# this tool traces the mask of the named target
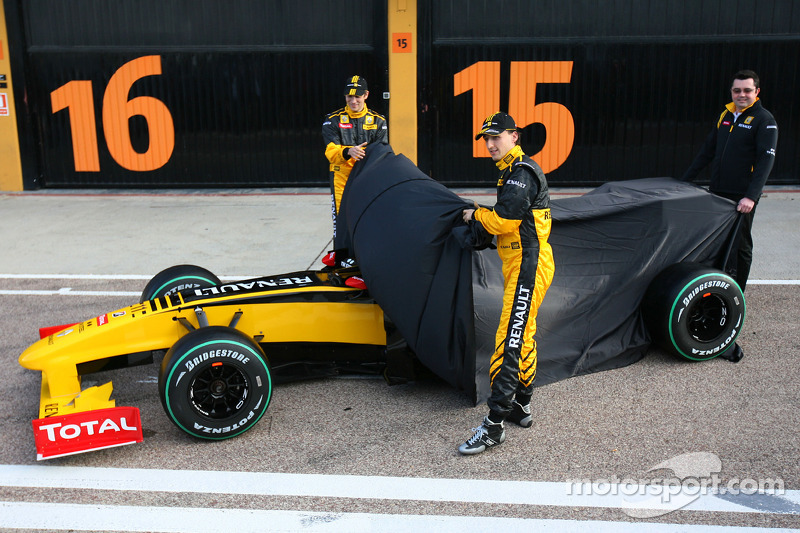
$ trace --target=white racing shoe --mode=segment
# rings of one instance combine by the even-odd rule
[[[495,423],[489,420],[488,416],[485,417],[480,427],[471,429],[474,431],[473,436],[464,443],[459,446],[458,450],[461,454],[470,455],[481,453],[487,449],[505,442],[505,434],[503,422]]]

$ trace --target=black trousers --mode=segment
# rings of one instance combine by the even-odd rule
[[[732,253],[725,268],[726,272],[733,277],[743,292],[745,291],[751,267],[753,255],[753,249],[752,226],[757,204],[750,213],[740,213],[741,221],[738,233],[735,237],[735,241],[732,248]],[[738,203],[742,196],[714,192],[714,194],[724,197]]]

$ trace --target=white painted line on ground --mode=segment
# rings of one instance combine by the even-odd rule
[[[147,507],[11,502],[0,502],[0,527],[24,529],[110,531],[156,531],[174,533],[190,532],[195,533],[234,531],[238,533],[260,532],[348,532],[355,533],[380,531],[388,533],[413,531],[430,532],[498,531],[527,533],[544,530],[556,533],[590,530],[596,533],[632,533],[651,532],[722,533],[732,531],[730,527],[711,525],[692,525],[659,523],[507,518],[503,517],[430,515],[404,515],[236,509],[169,507]],[[792,531],[787,529],[749,527],[736,527],[735,531],[746,533],[780,533]]]
[[[150,275],[139,275],[133,274],[129,275],[115,274],[110,275],[78,274],[80,275],[72,274],[4,274],[0,273],[0,279],[65,279],[88,280],[148,280],[153,277]]]
[[[95,291],[73,290],[70,288],[62,288],[57,290],[0,290],[0,295],[24,295],[47,296],[57,295],[62,296],[114,296],[137,297],[141,296],[141,292],[119,291]]]
[[[149,280],[155,275],[123,274],[97,275],[91,274],[6,274],[0,273],[0,279],[64,279],[87,280]],[[261,277],[257,275],[250,275],[246,276],[217,276],[222,280],[243,280]]]
[[[800,490],[785,490],[780,494],[729,495],[721,496],[707,491],[686,493],[669,491],[659,486],[606,484],[602,487],[585,487],[567,482],[548,482],[365,476],[141,469],[74,467],[56,467],[41,465],[0,465],[0,486],[17,487],[80,489],[189,493],[210,493],[273,496],[295,496],[390,500],[444,501],[545,506],[615,508],[633,510],[652,509],[667,512],[678,509],[713,512],[732,512],[786,514],[800,514]]]
[[[142,295],[140,291],[108,291],[86,290],[77,290],[67,287],[56,289],[0,289],[0,295],[47,296],[72,296],[121,297],[133,297],[137,298]],[[59,274],[0,274],[0,279],[18,279],[35,280],[39,279],[74,280],[150,280],[153,276],[137,275],[81,275]],[[260,276],[219,276],[220,280],[224,281],[253,279]]]

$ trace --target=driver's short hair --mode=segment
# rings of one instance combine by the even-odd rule
[[[754,71],[750,70],[741,70],[735,74],[733,80],[740,80],[753,79],[756,90],[760,88],[760,81],[758,75]]]

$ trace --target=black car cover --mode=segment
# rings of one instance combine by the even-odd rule
[[[553,226],[550,239],[556,264],[555,277],[537,316],[538,369],[536,387],[578,375],[626,366],[642,358],[651,343],[638,307],[650,281],[664,268],[676,262],[691,261],[718,267],[737,216],[733,203],[694,186],[667,177],[608,183],[582,196],[552,201]],[[346,249],[356,259],[369,290],[423,364],[440,377],[469,394],[476,403],[485,401],[489,394],[488,361],[491,356],[502,303],[503,281],[499,257],[494,249],[473,250],[467,226],[461,221],[462,210],[473,205],[423,173],[403,155],[395,155],[388,145],[370,145],[365,159],[356,164],[343,193],[335,249]]]

